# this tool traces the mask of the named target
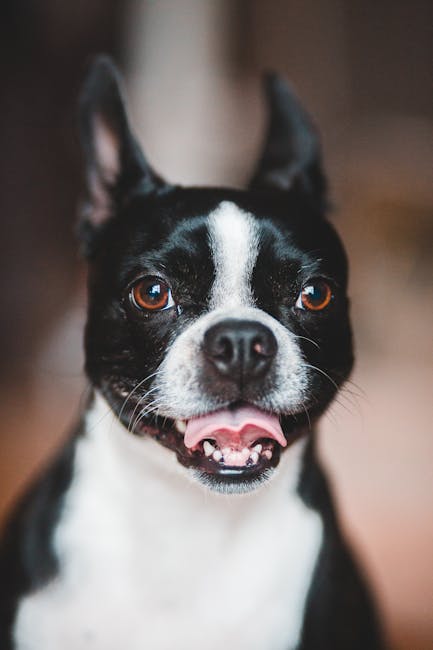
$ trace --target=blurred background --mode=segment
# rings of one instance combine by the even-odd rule
[[[324,421],[320,434],[321,454],[330,471],[344,527],[365,567],[379,599],[392,649],[425,650],[433,647],[433,335],[433,152],[432,86],[433,2],[421,0],[166,0],[74,0],[2,0],[0,12],[0,132],[1,316],[0,519],[26,484],[61,444],[76,413],[83,391],[81,339],[85,310],[84,271],[74,236],[76,208],[82,185],[76,126],[76,103],[79,87],[92,54],[103,51],[113,55],[125,73],[132,120],[152,164],[170,180],[184,183],[242,185],[251,171],[260,145],[265,119],[259,80],[262,70],[274,69],[288,76],[320,126],[335,210],[332,217],[348,248],[352,264],[351,291],[358,360],[352,380]]]

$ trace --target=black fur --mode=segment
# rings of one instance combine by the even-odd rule
[[[304,467],[299,484],[299,493],[306,504],[322,514],[324,525],[324,539],[307,600],[303,629],[299,650],[342,650],[346,648],[353,650],[380,650],[384,648],[382,635],[373,602],[364,579],[355,563],[344,539],[341,534],[327,480],[316,458],[314,437],[308,445]]]

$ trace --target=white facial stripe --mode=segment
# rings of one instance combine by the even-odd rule
[[[211,309],[224,308],[239,306],[252,306],[251,276],[257,256],[259,243],[259,228],[253,217],[241,210],[233,202],[225,201],[209,216],[209,223],[210,243],[216,270],[216,276],[212,291],[210,303]]]

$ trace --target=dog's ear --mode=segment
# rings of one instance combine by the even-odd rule
[[[268,189],[291,190],[296,188],[307,194],[315,201],[322,205],[325,203],[326,184],[321,165],[321,148],[317,131],[310,117],[301,104],[292,89],[285,80],[273,73],[268,73],[265,77],[264,82],[268,107],[268,128],[262,153],[250,184],[251,189]]]
[[[84,209],[83,219],[87,229],[95,229],[114,215],[118,204],[127,193],[139,185],[141,191],[151,193],[165,184],[159,176],[151,169],[130,129],[122,89],[122,83],[119,72],[108,57],[100,56],[92,64],[85,81],[80,101],[80,136],[85,158],[88,199]]]

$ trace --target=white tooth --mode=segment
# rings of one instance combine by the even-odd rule
[[[222,459],[223,455],[221,451],[220,450],[216,450],[213,454],[213,459],[218,462]]]
[[[175,425],[177,429],[180,433],[185,433],[186,429],[186,421],[178,419],[176,420],[175,421]]]
[[[213,445],[207,440],[205,440],[203,444],[204,454],[205,452],[206,457],[208,457],[212,455],[214,453],[215,449]]]
[[[272,451],[267,449],[263,453],[263,454],[269,461],[272,457]]]
[[[263,446],[260,444],[258,444],[254,446],[253,449],[255,451],[259,454],[262,452]]]
[[[259,453],[255,451],[253,451],[250,456],[250,458],[255,465],[258,461],[259,457]]]

